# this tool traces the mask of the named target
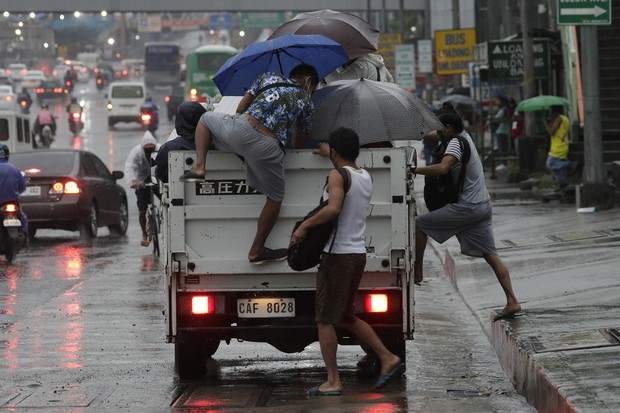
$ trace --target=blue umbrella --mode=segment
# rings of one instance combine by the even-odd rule
[[[260,74],[267,72],[277,72],[287,76],[293,68],[303,63],[313,66],[321,79],[338,67],[346,63],[349,59],[345,51],[339,43],[322,35],[303,35],[289,34],[274,39],[253,43],[240,53],[225,62],[213,79],[223,96],[239,96],[244,94]]]

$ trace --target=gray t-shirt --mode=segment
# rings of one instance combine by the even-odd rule
[[[465,139],[470,148],[470,158],[466,166],[466,172],[463,190],[459,195],[458,203],[469,203],[476,204],[488,201],[490,196],[486,186],[483,169],[481,161],[471,137],[466,132],[462,132],[459,136]],[[445,155],[451,155],[460,160],[462,155],[460,146],[457,139],[452,139],[448,144]]]

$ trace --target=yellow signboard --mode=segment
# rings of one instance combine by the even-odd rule
[[[383,57],[386,68],[392,73],[395,69],[395,49],[396,45],[402,44],[402,37],[401,33],[381,33],[379,37],[378,46],[378,53]]]
[[[473,49],[476,42],[476,38],[475,29],[462,29],[458,30],[449,30],[435,31],[435,38],[436,66],[437,74],[444,75],[468,73],[468,63],[474,61]]]

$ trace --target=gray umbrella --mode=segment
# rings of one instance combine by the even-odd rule
[[[292,19],[284,23],[274,30],[269,39],[277,38],[285,34],[320,34],[330,38],[342,45],[350,59],[351,59],[377,51],[379,35],[380,32],[364,20],[357,16],[349,13],[325,9],[318,11],[298,14]]]
[[[461,112],[480,112],[482,107],[481,103],[467,96],[463,95],[453,94],[455,95],[448,95],[438,101],[435,105],[437,109],[441,108],[444,102],[450,102],[453,106],[456,111]]]
[[[311,133],[312,138],[318,140],[327,140],[330,133],[339,127],[347,127],[356,131],[360,139],[360,145],[386,141],[403,140],[419,140],[430,131],[443,128],[442,124],[429,106],[415,95],[392,83],[361,79],[336,81],[316,91],[312,98],[316,110]]]

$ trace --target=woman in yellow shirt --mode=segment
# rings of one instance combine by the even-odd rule
[[[544,120],[546,130],[551,136],[551,144],[546,163],[546,167],[550,170],[553,175],[558,182],[560,190],[564,190],[568,184],[564,171],[569,165],[568,157],[569,143],[569,127],[570,125],[568,117],[563,114],[563,106],[551,106],[551,113],[554,119],[551,124]]]

